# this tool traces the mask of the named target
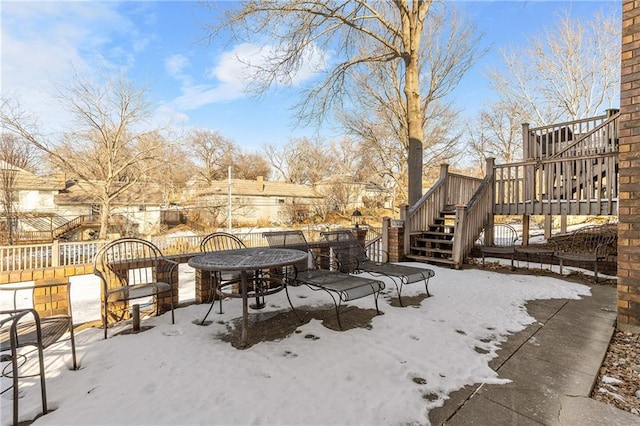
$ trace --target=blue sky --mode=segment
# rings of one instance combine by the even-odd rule
[[[255,44],[234,45],[213,40],[209,45],[201,42],[205,34],[202,25],[211,21],[210,12],[191,1],[137,1],[129,2],[65,1],[4,1],[0,2],[2,35],[1,44],[1,92],[19,98],[23,107],[37,116],[41,129],[52,136],[63,128],[69,117],[55,97],[59,87],[77,70],[85,72],[107,66],[125,70],[135,85],[147,87],[157,123],[170,121],[172,126],[188,129],[193,127],[214,129],[248,151],[259,151],[264,144],[282,144],[292,137],[317,135],[316,128],[294,128],[291,110],[298,93],[296,88],[280,88],[259,99],[246,96],[243,90],[246,80],[242,78],[242,70],[234,60],[237,55],[257,59],[266,46]],[[451,96],[468,117],[493,96],[483,75],[489,66],[498,66],[501,60],[498,49],[522,45],[530,35],[551,24],[561,10],[567,10],[574,16],[589,18],[597,11],[621,13],[621,1],[451,1],[476,23],[478,30],[485,34],[482,44],[491,49],[466,76]],[[328,137],[336,136],[338,132],[329,125],[320,132]],[[297,78],[300,82],[311,77],[312,73],[303,71]]]

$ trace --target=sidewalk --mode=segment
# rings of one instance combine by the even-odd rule
[[[538,322],[510,337],[490,366],[502,377],[510,379],[511,383],[503,385],[477,385],[454,392],[443,407],[432,410],[429,414],[432,425],[578,425],[640,425],[640,417],[588,397],[593,386],[613,333],[616,314],[616,290],[614,286],[591,285],[592,296],[579,300],[540,300],[527,303],[527,310]]]

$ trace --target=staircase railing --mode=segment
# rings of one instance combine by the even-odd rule
[[[440,172],[440,176],[436,182],[414,206],[401,209],[401,217],[404,221],[405,230],[404,235],[404,253],[410,253],[411,235],[429,229],[429,226],[433,224],[443,211],[450,210],[457,206],[466,205],[472,198],[484,181],[483,179],[469,177],[448,172],[448,165],[442,164]],[[493,171],[493,162],[488,170]]]
[[[618,152],[619,140],[618,126],[619,122],[620,112],[616,110],[609,110],[610,115],[602,123],[583,135],[577,138],[564,148],[548,158],[552,159],[564,157],[579,157],[589,155]]]
[[[454,262],[454,268],[459,269],[486,225],[491,223],[493,215],[494,197],[494,193],[492,189],[494,185],[493,164],[488,164],[494,160],[490,158],[487,165],[487,175],[477,189],[474,194],[466,205],[457,205],[456,209],[452,259]]]
[[[92,215],[81,215],[56,228],[52,232],[53,238],[57,238],[69,232],[78,228],[87,223],[92,223],[98,220],[96,216]]]
[[[448,165],[444,164],[441,167],[440,176],[433,186],[429,189],[413,207],[405,206],[401,210],[401,219],[405,221],[404,252],[409,254],[410,236],[411,232],[419,232],[426,229],[433,223],[435,218],[439,216],[440,212],[443,211],[446,204],[447,196],[448,170]]]

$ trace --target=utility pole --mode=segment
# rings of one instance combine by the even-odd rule
[[[229,166],[228,169],[228,208],[227,227],[228,231],[231,231],[232,227],[232,194],[231,173],[231,166]]]

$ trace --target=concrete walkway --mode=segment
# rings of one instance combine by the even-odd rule
[[[616,315],[616,290],[614,286],[591,285],[592,297],[586,297],[580,300],[544,300],[532,301],[527,304],[527,310],[538,322],[521,332],[511,336],[490,365],[501,377],[511,379],[511,383],[503,385],[478,385],[454,392],[443,407],[431,411],[429,415],[432,425],[578,425],[582,426],[595,425],[640,425],[640,417],[601,402],[589,398],[614,330]]]

